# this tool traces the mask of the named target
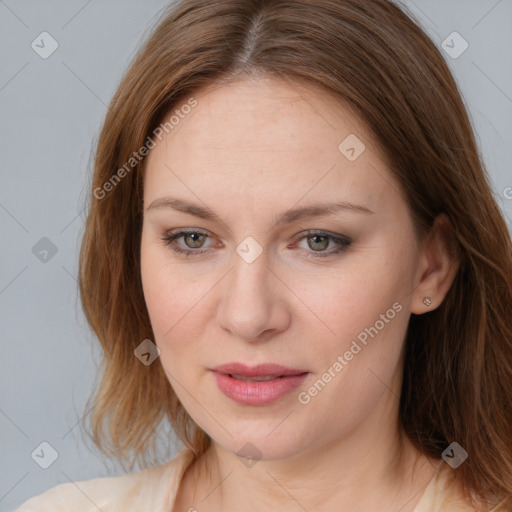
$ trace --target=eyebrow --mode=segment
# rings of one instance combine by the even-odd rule
[[[309,218],[323,216],[336,213],[340,211],[347,211],[355,213],[374,214],[374,212],[362,205],[355,204],[348,202],[337,202],[335,203],[326,203],[314,204],[303,207],[288,210],[278,215],[276,221],[276,225],[286,225],[304,218]],[[198,217],[210,221],[224,224],[220,217],[207,207],[197,205],[181,199],[170,197],[163,197],[155,200],[147,207],[146,212],[150,210],[165,208],[171,209]]]

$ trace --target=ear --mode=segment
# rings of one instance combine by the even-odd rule
[[[435,309],[441,304],[449,290],[456,276],[460,263],[458,242],[454,236],[451,222],[445,214],[440,214],[436,218],[430,231],[422,245],[420,259],[415,284],[415,289],[412,295],[411,312],[415,314],[422,314]],[[431,303],[428,307],[424,302],[424,297],[430,297]]]

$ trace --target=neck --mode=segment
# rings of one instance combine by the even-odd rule
[[[343,438],[318,446],[313,446],[287,459],[273,460],[260,460],[250,464],[214,442],[202,459],[203,474],[208,476],[201,488],[197,488],[193,501],[198,507],[207,503],[208,509],[221,510],[244,510],[249,508],[255,512],[272,509],[314,510],[319,511],[348,510],[355,512],[383,509],[405,512],[413,511],[424,489],[434,474],[438,464],[436,460],[428,458],[417,451],[399,428],[392,436],[382,428],[369,434],[364,425],[359,425],[355,430]]]

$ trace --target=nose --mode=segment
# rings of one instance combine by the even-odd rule
[[[251,263],[245,261],[236,254],[233,267],[224,281],[224,288],[217,312],[219,325],[237,338],[251,343],[269,340],[277,334],[287,329],[291,321],[290,309],[287,300],[286,288],[273,270],[269,267],[265,251],[256,260]]]

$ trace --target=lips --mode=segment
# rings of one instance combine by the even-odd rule
[[[264,364],[251,367],[240,363],[228,363],[211,369],[218,387],[222,393],[235,402],[248,406],[261,406],[268,405],[280,399],[302,384],[308,375],[308,371],[286,367],[274,364]]]

